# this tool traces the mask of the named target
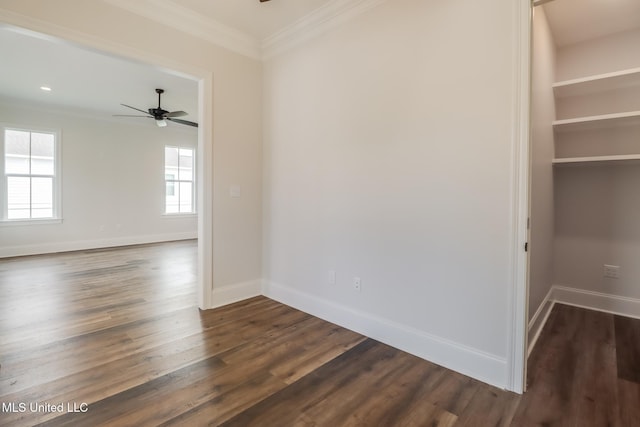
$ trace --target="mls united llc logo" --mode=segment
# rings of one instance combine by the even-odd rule
[[[88,404],[83,402],[79,403],[75,402],[70,402],[54,404],[46,402],[2,402],[1,407],[1,412],[4,413],[54,413],[52,412],[61,413],[65,412],[68,413],[83,413],[88,411]]]

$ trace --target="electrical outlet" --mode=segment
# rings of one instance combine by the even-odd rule
[[[333,285],[336,284],[336,271],[334,270],[330,270],[328,274],[328,282]]]
[[[241,187],[238,185],[231,185],[229,189],[229,193],[230,197],[235,198],[240,198],[241,196]]]
[[[608,278],[619,279],[620,277],[620,266],[608,265],[604,264],[604,277]]]
[[[354,277],[353,280],[353,284],[355,291],[360,292],[362,287],[361,278],[359,277]]]

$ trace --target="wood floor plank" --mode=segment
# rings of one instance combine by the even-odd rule
[[[545,328],[535,349],[530,366],[528,391],[523,397],[513,420],[514,425],[564,425],[574,423],[578,425],[619,425],[615,349],[612,315],[563,305],[556,304],[549,319],[549,328]]]
[[[217,377],[225,372],[225,364],[214,356],[121,392],[91,404],[91,410],[80,414],[70,413],[53,419],[45,424],[53,426],[98,425],[110,423],[120,425],[149,425],[153,422],[157,423],[162,420],[171,418],[173,412],[177,412],[173,417],[187,410],[189,405],[202,399],[206,401],[210,396],[219,393],[218,389],[225,381]]]
[[[458,421],[457,426],[468,426],[489,427],[510,426],[520,401],[520,396],[500,390],[487,385],[481,385],[477,389],[468,405],[464,410]]]
[[[123,351],[119,358],[111,362],[13,393],[3,396],[10,401],[41,401],[47,397],[57,402],[83,401],[90,404],[144,383],[241,344],[252,337],[259,335],[270,329],[286,327],[309,316],[285,306],[280,306],[273,309],[254,314],[248,319],[241,319],[237,322],[231,321],[207,329],[200,334],[194,334],[180,340],[166,342],[141,352],[130,353]],[[38,422],[53,418],[53,414],[36,414],[33,418]],[[6,418],[11,419],[17,416],[12,414]]]
[[[438,396],[435,392],[438,383],[445,375],[446,370],[441,367],[416,359],[411,362],[411,368],[402,373],[384,388],[388,401],[398,402],[394,405],[388,407],[384,414],[378,416],[386,425],[409,426],[425,425],[446,426],[456,422],[458,417],[445,407],[438,404]]]
[[[619,420],[616,373],[616,349],[613,316],[607,313],[584,312],[579,336],[580,347],[575,349],[577,354],[576,363],[577,374],[573,384],[572,392],[573,400],[570,408],[576,422],[586,425],[590,423],[597,425],[619,425]]]
[[[241,382],[228,392],[212,399],[200,405],[196,406],[188,411],[159,425],[161,426],[218,426],[234,416],[262,401],[269,396],[287,387],[281,380],[266,372],[261,372],[260,374],[252,376],[246,382]]]
[[[369,366],[369,379],[373,370],[370,365],[382,362],[394,356],[395,351],[372,340],[365,340],[339,357],[284,389],[237,415],[221,425],[228,427],[233,426],[250,426],[273,425],[296,425],[296,421],[304,414],[306,410],[330,397],[343,387],[353,383],[356,378],[368,372],[360,369],[350,371],[343,369],[358,360],[361,365]]]
[[[414,357],[380,343],[368,339],[284,389],[222,424],[223,426],[304,425],[346,426],[359,425],[410,425],[416,421],[416,417],[424,416],[415,425],[453,425],[457,417],[425,400],[418,405],[414,393],[420,385],[421,375],[433,368]],[[388,402],[403,402],[399,407]]]
[[[620,426],[640,426],[640,384],[633,382],[627,381],[623,379],[619,379],[617,383],[618,387],[619,405],[619,412]]]
[[[162,341],[172,342],[201,332],[203,324],[210,322],[208,314],[204,314],[195,308],[184,309],[152,317],[143,318],[137,321],[59,341],[55,343],[13,354],[9,353],[4,358],[5,369],[0,372],[0,391],[15,393],[20,390],[36,386],[98,366],[115,361],[126,355],[131,356],[151,349]],[[218,319],[216,326],[218,333],[231,335],[253,328],[253,322],[267,322],[270,318],[282,320],[280,314],[286,312],[297,318],[308,316],[266,301],[263,305],[262,316],[246,311],[232,319],[224,320]],[[168,338],[166,332],[169,328],[172,332]],[[98,348],[91,343],[101,343]],[[255,303],[246,307],[257,307]],[[265,310],[279,310],[273,313]],[[235,322],[223,328],[230,321]]]
[[[618,377],[627,381],[640,383],[640,319],[635,319],[619,316],[614,316],[615,333],[616,343],[619,343],[616,347],[617,368]]]
[[[477,389],[480,387],[481,383],[461,374],[438,367],[439,371],[430,378],[428,383],[425,382],[425,387],[428,387],[428,391],[429,401],[441,408],[455,415],[460,415],[468,405]]]
[[[457,416],[429,402],[429,378],[436,370],[435,366],[399,350],[395,357],[384,361],[384,365],[373,368],[371,377],[367,379],[368,373],[359,377],[345,387],[341,388],[341,393],[328,396],[320,403],[310,408],[303,415],[304,419],[319,421],[322,425],[367,426],[371,425],[408,426],[414,425],[451,426],[456,422]],[[360,368],[366,370],[372,368],[365,364]],[[345,403],[345,396],[349,396]]]
[[[284,331],[280,334],[269,333],[262,338],[237,347],[220,355],[221,359],[230,364],[251,364],[260,366],[285,382],[290,384],[361,342],[365,338],[358,334],[316,318],[309,318]]]
[[[5,357],[7,371],[0,376],[0,389],[9,371],[14,380],[18,380],[18,387],[23,388],[82,371],[88,368],[116,360],[124,355],[137,353],[148,349],[158,344],[158,339],[145,340],[132,338],[131,334],[138,335],[136,331],[152,327],[165,333],[168,328],[172,329],[172,340],[180,339],[200,331],[200,314],[194,307],[140,320],[133,322],[60,340],[50,344],[30,348],[26,350],[14,353],[8,353]],[[23,373],[39,381],[33,385],[19,377]],[[94,343],[100,343],[98,348]]]

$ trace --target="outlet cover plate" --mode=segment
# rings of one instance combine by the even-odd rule
[[[604,264],[604,277],[609,278],[615,279],[619,279],[620,277],[620,266],[608,265]]]

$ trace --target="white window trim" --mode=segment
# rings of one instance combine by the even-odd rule
[[[0,198],[0,226],[4,226],[15,225],[13,226],[56,224],[62,223],[62,162],[61,157],[62,151],[61,144],[62,146],[61,137],[62,133],[61,129],[54,129],[35,126],[17,125],[6,123],[0,123],[0,187],[2,196]],[[7,219],[7,213],[8,195],[6,190],[7,186],[5,171],[5,151],[4,142],[6,130],[11,130],[29,132],[38,132],[54,134],[55,142],[54,174],[53,177],[53,215],[51,218],[13,219]]]
[[[197,217],[198,208],[197,205],[197,154],[198,148],[187,145],[177,145],[165,144],[163,148],[163,163],[162,167],[163,185],[163,209],[161,215],[164,218],[174,218]],[[192,161],[192,171],[193,169],[191,184],[192,182],[192,212],[172,212],[170,213],[166,212],[166,182],[167,182],[165,170],[166,170],[166,148],[187,149],[191,150],[193,154]],[[173,182],[178,183],[181,181],[179,180],[173,180]]]
[[[191,212],[193,213],[163,213],[161,214],[163,218],[178,218],[193,217],[197,217],[197,213],[195,212]]]

